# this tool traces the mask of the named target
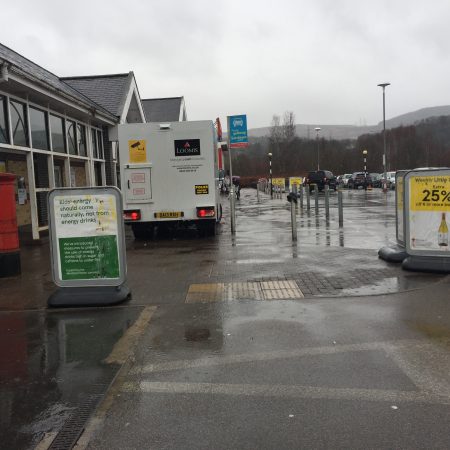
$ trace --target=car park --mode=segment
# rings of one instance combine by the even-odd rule
[[[318,171],[314,171],[308,172],[306,179],[306,183],[309,187],[310,192],[313,191],[315,186],[317,186],[319,191],[322,191],[327,184],[330,189],[337,190],[337,178],[333,174],[333,173],[327,170],[320,170]]]

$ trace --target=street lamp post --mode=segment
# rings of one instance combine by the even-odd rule
[[[365,185],[364,188],[367,189],[367,156],[368,152],[365,148],[362,153],[363,153],[364,165],[364,178],[365,176],[364,185]]]
[[[272,153],[268,153],[269,161],[269,173],[270,191],[271,199],[273,199],[273,193],[272,176]]]
[[[317,168],[318,172],[320,170],[319,153],[319,133],[321,129],[320,127],[316,127],[315,129],[316,133],[317,153]]]
[[[383,192],[387,192],[387,180],[386,159],[386,140],[385,119],[385,88],[391,84],[389,83],[381,83],[377,86],[382,87],[383,103],[383,143],[384,145],[383,150],[384,148],[383,157],[383,168],[384,172],[383,181]]]

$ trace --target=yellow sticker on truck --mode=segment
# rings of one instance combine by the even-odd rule
[[[209,194],[209,186],[208,184],[205,184],[201,185],[195,185],[195,194],[198,195],[204,195]]]
[[[450,212],[450,176],[413,176],[409,179],[410,195],[410,211],[431,211]]]
[[[129,163],[143,163],[147,162],[146,140],[143,139],[139,140],[128,140],[129,156]]]

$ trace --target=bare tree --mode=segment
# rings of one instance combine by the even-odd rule
[[[273,169],[276,173],[282,170],[282,162],[280,152],[280,146],[283,136],[282,128],[280,118],[280,116],[273,114],[270,130],[269,140],[270,144],[270,150],[273,155],[272,162],[273,160]]]
[[[270,130],[270,134],[269,138],[272,145],[277,146],[282,139],[283,135],[283,133],[281,125],[280,116],[274,114],[272,118]]]
[[[290,143],[295,137],[296,133],[295,120],[295,114],[291,111],[286,111],[284,114],[283,118],[282,133],[283,138],[286,143]]]

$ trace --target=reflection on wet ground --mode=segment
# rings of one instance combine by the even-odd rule
[[[0,313],[0,424],[1,448],[10,449],[19,449],[32,448],[42,439],[45,433],[60,431],[68,418],[78,412],[93,394],[106,391],[119,367],[103,363],[115,343],[135,320],[142,308],[80,310],[73,310],[48,312]]]
[[[139,268],[145,265],[149,275],[156,284],[159,295],[153,291],[142,293],[134,291],[134,300],[139,302],[172,303],[183,301],[190,286],[196,283],[243,283],[258,280],[295,280],[305,297],[318,296],[343,296],[383,294],[418,288],[443,279],[442,275],[432,274],[413,274],[403,271],[399,265],[386,263],[378,258],[378,249],[395,241],[395,225],[394,192],[383,194],[380,190],[344,192],[344,227],[338,227],[337,197],[335,193],[330,194],[330,219],[326,221],[323,205],[323,194],[320,198],[318,215],[314,208],[308,211],[299,207],[297,212],[298,230],[298,241],[292,243],[290,225],[290,206],[285,199],[271,199],[263,193],[259,204],[254,190],[244,189],[240,200],[237,204],[237,231],[235,236],[231,236],[229,226],[228,199],[223,196],[224,218],[215,238],[198,239],[194,228],[176,231],[170,236],[157,236],[147,241],[135,241],[129,232],[127,239],[130,283],[138,284]],[[182,286],[183,296],[174,285]],[[176,278],[169,279],[175,272]]]
[[[305,201],[302,209],[299,204],[297,211],[298,245],[305,246],[313,245],[320,246],[336,246],[359,249],[364,248],[377,250],[384,245],[391,243],[395,240],[395,227],[394,192],[384,194],[379,190],[371,191],[344,191],[344,227],[340,228],[338,224],[337,193],[330,193],[330,217],[328,221],[325,216],[324,201],[323,193],[319,197],[319,211],[315,209],[313,201],[311,205],[311,210],[307,210]],[[246,204],[237,207],[237,241],[243,243],[267,244],[290,239],[290,206],[285,199],[279,199],[271,200],[262,193],[259,205],[252,191],[247,191],[241,200]],[[259,227],[253,227],[256,220]]]

